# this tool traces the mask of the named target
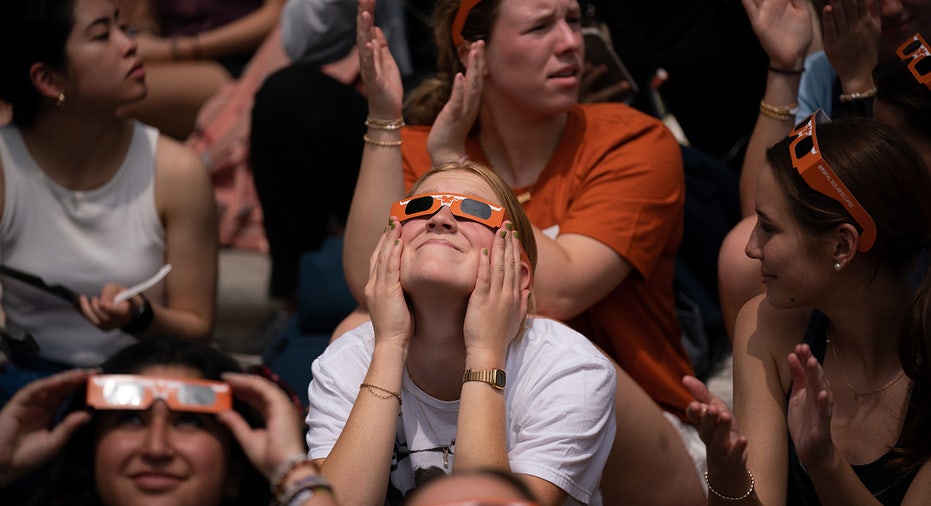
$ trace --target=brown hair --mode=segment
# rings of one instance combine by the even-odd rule
[[[421,176],[408,192],[408,197],[415,195],[426,179],[435,174],[446,172],[459,171],[472,173],[486,182],[495,194],[498,200],[505,208],[505,217],[512,222],[518,234],[520,242],[531,268],[531,275],[535,269],[537,260],[537,248],[532,226],[523,209],[509,186],[489,167],[476,162],[468,162],[461,164],[454,162],[450,162],[435,167]]]
[[[874,274],[906,277],[914,267],[917,256],[928,247],[931,229],[931,175],[913,146],[890,127],[869,118],[845,117],[832,122],[817,125],[818,144],[825,160],[872,217],[877,227],[876,243],[863,257],[873,264]],[[925,272],[921,283],[904,315],[898,337],[899,355],[903,370],[914,382],[909,419],[904,430],[893,466],[909,471],[915,469],[931,456],[931,438],[927,437],[931,427],[931,279]],[[767,150],[767,159],[794,215],[801,225],[815,234],[823,233],[841,223],[857,224],[840,203],[810,188],[791,164],[789,149],[790,137]]]
[[[458,48],[454,44],[451,33],[452,25],[462,0],[438,0],[435,5],[433,16],[434,28],[434,38],[437,54],[437,73],[425,79],[418,87],[411,91],[405,102],[405,117],[408,124],[421,125],[431,125],[439,112],[449,99],[452,87],[453,79],[458,72],[464,72],[465,68],[459,57]],[[467,41],[490,40],[492,27],[497,17],[500,0],[483,0],[471,9],[462,30],[462,36]]]

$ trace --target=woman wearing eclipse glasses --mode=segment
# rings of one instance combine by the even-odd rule
[[[335,505],[329,486],[306,457],[299,415],[289,397],[269,380],[242,372],[234,360],[205,344],[173,339],[154,339],[141,342],[118,352],[103,364],[99,375],[76,369],[36,381],[21,389],[0,413],[0,485],[5,486],[57,457],[50,472],[44,471],[4,492],[4,503],[28,499],[30,504],[109,505],[261,505],[274,498],[277,504]],[[49,428],[64,401],[73,393],[73,398],[58,425]],[[28,494],[26,498],[9,495],[14,491]]]
[[[371,274],[365,290],[371,320],[339,337],[313,364],[307,421],[309,453],[344,504],[398,504],[408,492],[435,475],[492,467],[518,474],[543,505],[570,503],[600,504],[599,482],[615,433],[614,397],[617,381],[612,363],[583,336],[556,321],[528,316],[537,250],[531,227],[511,189],[489,168],[475,163],[451,164],[435,167],[412,187],[410,196],[395,203],[370,263]]]
[[[675,312],[675,256],[682,235],[685,188],[680,146],[660,121],[619,103],[577,104],[584,54],[580,4],[574,0],[444,0],[436,2],[433,19],[439,72],[406,95],[382,32],[374,27],[374,0],[360,0],[357,21],[357,42],[369,113],[361,166],[346,226],[343,268],[350,288],[362,307],[334,331],[335,337],[367,318],[363,289],[370,274],[369,260],[388,209],[436,164],[474,160],[491,167],[519,200],[532,225],[526,231],[539,246],[539,263],[534,275],[535,313],[562,321],[588,338],[616,362],[618,376],[631,376],[635,382],[620,382],[617,389],[618,435],[647,432],[661,434],[635,447],[615,446],[606,466],[602,488],[606,502],[643,504],[705,502],[698,470],[703,468],[703,447],[694,428],[687,423],[684,409],[692,398],[681,382],[682,376],[693,372]],[[638,399],[635,408],[645,414],[643,420],[627,420],[622,412],[631,408],[631,399]],[[654,459],[655,467],[630,458],[632,454]],[[639,403],[644,390],[653,403]],[[629,495],[634,491],[648,492],[642,497]]]
[[[930,348],[931,284],[927,275],[915,293],[907,280],[917,257],[931,241],[931,175],[912,146],[889,127],[870,119],[851,117],[829,122],[820,110],[795,127],[789,137],[769,149],[757,183],[757,223],[746,247],[747,255],[760,261],[761,278],[767,292],[751,300],[738,314],[734,346],[734,414],[693,377],[684,380],[697,399],[687,411],[707,444],[709,504],[741,501],[750,504],[926,504],[931,492],[931,398]]]

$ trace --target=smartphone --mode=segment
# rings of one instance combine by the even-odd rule
[[[594,81],[589,88],[592,92],[606,88],[620,82],[627,82],[629,87],[626,91],[611,99],[614,101],[631,103],[639,91],[637,84],[614,50],[604,31],[596,26],[587,26],[582,28],[583,39],[585,46],[585,60],[594,66],[606,64],[606,72]]]

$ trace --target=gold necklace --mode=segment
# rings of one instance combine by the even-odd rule
[[[847,386],[854,395],[854,400],[858,401],[860,397],[876,394],[886,391],[900,381],[905,376],[904,370],[894,379],[891,382],[880,388],[875,390],[864,392],[859,392],[855,389],[845,373],[843,364],[836,350],[834,342],[830,337],[834,336],[836,341],[836,335],[834,332],[833,325],[828,330],[826,338],[827,342],[831,349],[836,361],[838,362],[838,366],[843,379]]]
[[[413,387],[410,392],[415,399],[417,405],[424,419],[427,423],[427,425],[435,440],[435,441],[440,442],[440,439],[424,409],[422,402],[419,398],[415,391],[416,387],[411,379],[411,382]],[[453,438],[449,444],[445,445],[441,443],[438,443],[438,447],[437,448],[441,450],[443,454],[443,461],[444,469],[448,469],[448,462],[449,456],[452,452],[451,447],[455,445],[455,438]]]

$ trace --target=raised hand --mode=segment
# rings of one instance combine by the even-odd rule
[[[357,17],[357,45],[359,52],[361,77],[369,106],[369,115],[374,118],[384,120],[393,120],[402,117],[403,97],[403,85],[398,67],[388,48],[387,42],[381,29],[374,25],[375,0],[360,0]]]
[[[529,292],[521,259],[521,247],[512,223],[506,220],[497,231],[490,251],[484,250],[480,256],[478,274],[475,287],[470,297],[464,323],[464,334],[467,353],[480,352],[503,357],[508,345],[516,335],[527,309]]]
[[[808,0],[742,0],[752,27],[774,67],[789,69],[800,69],[813,40],[812,11]]]
[[[467,62],[466,74],[459,73],[455,75],[450,97],[438,115],[428,135],[427,148],[434,165],[461,160],[465,155],[466,139],[479,113],[485,72],[485,42],[480,40],[471,44]]]
[[[48,428],[67,397],[85,384],[90,372],[83,370],[70,370],[31,382],[19,390],[0,411],[0,485],[5,485],[37,468],[57,455],[77,428],[91,419],[90,414],[84,410],[70,413],[52,429]]]
[[[834,455],[834,446],[831,434],[831,421],[833,405],[833,398],[822,368],[807,344],[799,344],[787,358],[792,380],[792,389],[789,400],[787,421],[790,433],[800,460],[807,467],[813,469],[820,464]]]
[[[396,217],[392,216],[371,257],[369,278],[365,288],[366,301],[374,329],[375,341],[390,340],[406,347],[413,332],[413,319],[400,282],[400,262],[403,244],[400,238],[401,226]]]
[[[272,479],[275,472],[291,459],[307,455],[303,440],[301,416],[288,396],[276,385],[265,378],[253,374],[235,373],[225,373],[222,378],[231,385],[235,396],[257,411],[265,422],[265,428],[252,428],[249,424],[238,412],[232,410],[218,414],[218,420],[228,427],[253,465],[268,479]]]
[[[711,393],[701,381],[691,376],[684,376],[683,383],[696,400],[687,405],[686,414],[689,420],[699,431],[700,437],[705,444],[709,470],[713,470],[717,473],[740,476],[744,474],[747,457],[747,438],[739,434],[736,421],[727,405],[719,398]]]
[[[845,93],[864,92],[872,87],[872,71],[878,61],[878,49],[881,27],[878,0],[833,0],[824,9],[822,20],[824,49],[832,67],[840,79]]]

